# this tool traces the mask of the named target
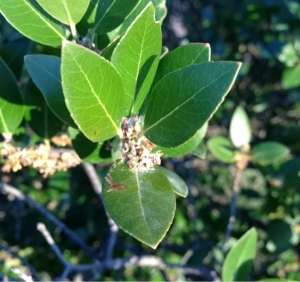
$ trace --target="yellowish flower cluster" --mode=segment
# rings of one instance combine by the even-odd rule
[[[61,150],[59,149],[51,150],[50,146],[46,146],[45,144],[41,144],[37,146],[31,147],[27,147],[23,148],[14,146],[8,138],[5,142],[0,143],[0,155],[2,159],[3,164],[2,169],[3,172],[15,172],[22,169],[22,167],[31,167],[39,171],[45,178],[51,176],[57,171],[67,171],[70,167],[74,167],[81,163],[81,161],[77,154],[73,151],[69,150]]]

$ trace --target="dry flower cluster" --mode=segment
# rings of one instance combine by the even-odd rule
[[[141,135],[142,131],[142,127],[143,121],[142,117],[137,117],[139,116],[135,115],[129,119],[125,118],[123,119],[121,127],[122,131],[122,149],[121,147],[122,154],[121,159],[127,164],[129,168],[135,168],[140,170],[151,169],[155,165],[161,165],[161,160],[162,152],[158,151],[152,154],[152,149],[156,147],[156,145],[149,141],[145,136]]]
[[[22,167],[31,167],[39,171],[45,178],[52,175],[57,171],[67,171],[70,167],[74,167],[81,163],[81,160],[75,152],[71,150],[52,150],[50,146],[42,143],[37,146],[21,148],[22,147],[16,147],[11,143],[11,139],[6,139],[4,142],[0,143],[0,155],[2,159],[3,166],[2,167],[2,171],[7,173],[11,171],[15,172],[22,169]]]

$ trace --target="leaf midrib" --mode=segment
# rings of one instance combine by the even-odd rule
[[[92,93],[96,99],[99,103],[99,104],[102,108],[105,113],[111,122],[114,127],[116,127],[115,128],[117,132],[119,128],[118,127],[110,115],[107,111],[105,107],[102,103],[100,99],[96,93],[88,78],[86,74],[78,63],[75,56],[73,59],[75,63],[80,70],[83,75],[85,78],[90,88]]]
[[[208,87],[217,80],[221,77],[229,72],[231,70],[227,70],[227,71],[223,73],[219,76],[213,80],[208,84],[207,85],[196,92],[189,98],[175,108],[169,113],[167,114],[156,122],[149,127],[144,130],[144,134],[145,133],[152,128],[163,121],[164,120],[170,116],[191,100],[198,94],[206,88]]]
[[[113,0],[111,4],[107,9],[103,15],[98,21],[96,25],[94,26],[94,30],[97,30],[98,27],[105,16],[115,3],[116,1],[117,0]],[[96,15],[97,17],[97,12]]]
[[[26,0],[23,0],[24,4],[28,6],[43,22],[58,35],[61,39],[65,39],[65,37],[64,37],[51,25],[34,9],[31,5],[26,2]]]

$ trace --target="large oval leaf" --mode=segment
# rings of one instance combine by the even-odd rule
[[[234,112],[230,123],[230,137],[232,142],[235,147],[239,148],[250,143],[252,131],[251,133],[251,127],[249,119],[246,112],[245,111],[242,107],[237,107]]]
[[[139,0],[101,0],[98,5],[97,13],[95,18],[94,29],[97,33],[106,33],[111,31],[119,26],[135,7],[139,2]]]
[[[0,11],[11,25],[27,37],[42,44],[53,46],[57,46],[61,45],[61,41],[65,38],[63,31],[58,22],[51,17],[37,4],[36,0],[0,0]]]
[[[121,119],[124,115],[124,98],[125,94],[122,79],[113,66],[107,61],[95,53],[85,48],[69,42],[65,41],[63,45],[62,56],[62,67],[61,69],[63,90],[67,107],[73,119],[78,126],[81,132],[83,132],[87,138],[95,142],[107,140],[113,137],[117,134],[121,121]]]
[[[106,144],[103,142],[95,143],[86,138],[79,130],[69,127],[69,135],[71,139],[73,148],[81,159],[85,162],[89,163],[93,163],[97,164],[102,163],[107,163],[112,162],[112,160],[111,151],[106,149]]]
[[[211,152],[216,158],[225,163],[232,163],[235,161],[234,156],[234,149],[230,142],[225,138],[221,136],[216,137],[210,138],[207,144],[208,147]]]
[[[161,50],[162,38],[160,25],[154,20],[154,14],[155,10],[151,2],[142,12],[129,28],[116,47],[112,55],[111,61],[123,78],[126,95],[126,104],[128,107],[128,113],[132,105],[132,101],[134,100],[133,113],[137,113],[147,95],[153,81],[158,64]]]
[[[77,127],[75,123],[71,117],[66,105],[62,90],[60,70],[61,63],[61,59],[57,57],[53,56],[41,55],[26,55],[25,58],[25,64],[28,71],[33,81],[42,93],[49,107],[57,117],[67,124],[73,127]]]
[[[185,143],[177,147],[171,148],[166,148],[159,146],[156,147],[154,151],[156,151],[161,150],[163,154],[164,157],[176,157],[185,155],[192,152],[193,150],[197,148],[197,147],[203,139],[206,133],[207,129],[207,124],[205,124],[202,128],[198,130],[196,134],[189,140]]]
[[[17,82],[13,74],[2,59],[0,56],[0,75],[1,73],[0,80],[0,133],[13,133],[17,129],[21,122],[23,117],[23,103],[22,99]]]
[[[271,141],[269,142],[263,142],[255,146],[251,149],[252,161],[262,165],[267,165],[275,162],[279,162],[286,158],[289,153],[289,148],[282,144],[277,142],[273,142]]]
[[[248,231],[239,239],[234,247],[230,251],[226,257],[223,265],[222,272],[222,281],[247,281],[252,265],[253,260],[255,257],[256,253],[257,237],[257,233],[255,228],[253,228]]]
[[[145,116],[144,133],[149,140],[158,145],[165,147],[175,147],[184,143],[192,137],[212,116],[219,106],[230,89],[236,77],[238,70],[240,67],[240,63],[230,62],[209,62],[205,63],[188,66],[172,72],[159,81],[152,91],[148,107]]]
[[[167,178],[160,169],[156,167],[146,172],[142,172],[131,170],[124,164],[120,163],[116,163],[110,168],[109,173],[106,179],[109,179],[109,184],[105,179],[103,193],[103,198],[105,206],[108,212],[117,225],[132,236],[155,249],[165,235],[171,224],[175,213],[175,198],[173,190]]]
[[[47,12],[53,17],[61,22],[65,24],[71,24],[69,23],[75,24],[79,22],[85,13],[89,5],[89,0],[50,0],[52,1],[46,0],[36,0],[45,11]]]
[[[42,94],[32,81],[30,80],[27,85],[24,97],[24,103],[26,106],[26,111],[25,118],[28,123],[35,133],[41,137],[41,138],[45,138],[49,139],[57,133],[62,129],[63,124],[52,112],[48,106]]]

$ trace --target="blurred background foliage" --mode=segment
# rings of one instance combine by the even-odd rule
[[[252,131],[251,147],[263,141],[278,141],[290,148],[290,156],[283,162],[261,166],[250,163],[243,174],[240,186],[241,190],[237,200],[237,219],[234,225],[232,236],[226,244],[223,253],[221,249],[230,213],[230,204],[235,167],[218,161],[208,150],[205,160],[191,155],[179,158],[165,159],[163,164],[178,173],[189,185],[190,193],[187,199],[178,197],[175,219],[166,237],[155,251],[148,248],[120,230],[118,234],[114,257],[127,257],[133,254],[153,254],[171,263],[186,263],[192,266],[205,266],[220,273],[226,253],[240,236],[253,226],[257,228],[259,237],[258,250],[250,276],[251,280],[275,277],[300,281],[300,87],[300,0],[167,0],[168,14],[163,24],[163,44],[171,50],[189,42],[209,42],[212,49],[212,60],[237,60],[244,63],[232,90],[209,124],[206,140],[215,136],[229,136],[229,125],[234,109],[240,104],[249,115]],[[80,236],[85,241],[101,253],[108,239],[108,225],[104,209],[99,202],[82,167],[79,166],[66,172],[57,173],[47,180],[32,169],[24,169],[20,172],[2,175],[3,181],[17,187],[38,203],[46,208]],[[44,222],[65,256],[71,263],[88,262],[89,258],[56,226],[50,223],[30,206],[12,196],[0,195],[0,243],[11,246],[18,255],[27,259],[45,281],[59,275],[63,268],[36,227],[37,222]],[[59,54],[59,50],[33,43],[16,32],[1,18],[0,25],[1,34],[0,54],[19,80],[23,71],[23,56],[28,53]],[[125,269],[105,272],[96,280],[144,280],[161,281],[166,278],[159,270],[131,267]],[[16,278],[10,271],[11,266],[20,266],[22,262],[0,249],[0,274]],[[168,269],[166,274],[170,280],[204,280],[201,276],[184,275],[177,270]],[[98,165],[97,170],[102,180],[109,166]],[[20,141],[34,143],[40,138],[34,135],[30,140],[23,139],[24,132],[19,132]]]

